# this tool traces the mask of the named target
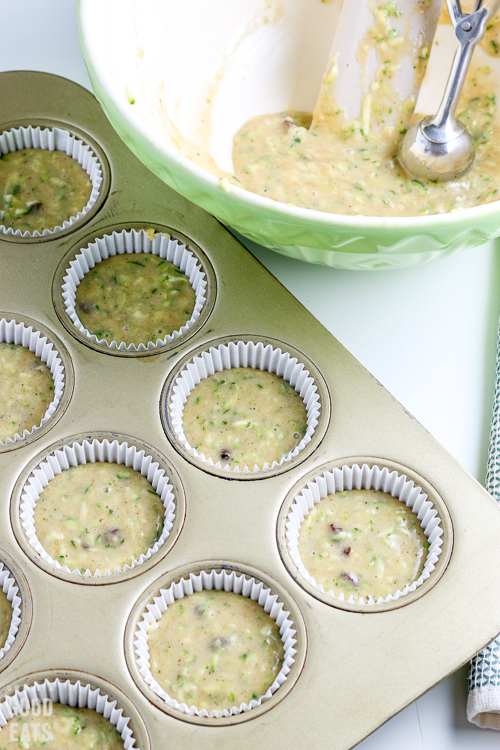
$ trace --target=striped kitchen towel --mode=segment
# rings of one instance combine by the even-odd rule
[[[471,660],[469,669],[467,714],[469,721],[481,727],[500,730],[500,635]],[[497,345],[496,366],[496,375],[486,479],[486,489],[496,501],[500,503],[500,327]]]

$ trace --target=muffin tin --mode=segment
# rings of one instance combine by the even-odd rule
[[[61,127],[92,146],[102,167],[103,181],[95,205],[82,219],[58,233],[37,238],[0,235],[0,316],[33,325],[55,343],[65,365],[65,390],[60,403],[38,432],[0,447],[0,559],[18,585],[21,599],[20,626],[10,650],[0,661],[0,699],[29,700],[52,692],[67,701],[96,700],[107,712],[110,700],[129,719],[137,748],[159,750],[165,746],[244,750],[263,744],[300,750],[324,744],[339,750],[352,747],[398,711],[457,668],[497,634],[500,622],[500,510],[487,493],[382,387],[216,220],[168,188],[139,163],[111,128],[93,95],[73,83],[48,74],[15,72],[0,74],[1,131],[22,126]],[[294,656],[284,682],[258,706],[215,718],[181,711],[152,691],[145,680],[136,636],[144,615],[170,585],[178,593],[199,576],[220,587],[243,576],[281,601],[293,624]],[[419,587],[392,601],[367,604],[333,599],[303,578],[288,547],[286,522],[295,498],[326,472],[357,464],[404,476],[423,491],[440,518],[443,544],[432,571]],[[29,542],[21,510],[23,487],[36,477],[36,467],[56,452],[83,451],[106,440],[144,451],[166,471],[176,503],[172,529],[164,544],[143,563],[118,575],[79,576],[50,565]],[[315,384],[321,408],[308,443],[285,463],[256,472],[232,472],[206,462],[185,447],[169,412],[178,376],[196,356],[238,342],[269,345],[303,364]],[[166,235],[192,250],[207,276],[206,299],[197,321],[179,337],[139,351],[99,346],[75,326],[64,303],[64,276],[72,257],[99,239],[133,230]]]

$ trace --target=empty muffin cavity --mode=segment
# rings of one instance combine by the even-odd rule
[[[305,581],[316,590],[337,601],[361,605],[371,605],[394,602],[419,588],[431,575],[442,552],[443,540],[443,530],[439,513],[425,491],[405,475],[384,467],[353,464],[325,472],[308,483],[295,498],[286,517],[286,537],[289,554],[296,570]],[[302,525],[306,523],[309,513],[322,500],[335,493],[353,490],[373,490],[382,492],[396,498],[416,515],[426,539],[425,545],[427,552],[423,569],[418,578],[384,596],[359,595],[355,590],[346,597],[343,591],[336,593],[331,587],[326,591],[322,583],[316,581],[307,568],[307,561],[302,560],[299,550],[299,536]],[[329,518],[324,520],[331,528],[331,545],[341,544],[345,559],[345,570],[342,575],[354,590],[359,584],[357,572],[353,568],[350,558],[351,549],[349,540],[343,539],[344,525],[342,517],[332,525]],[[362,532],[357,527],[354,532]]]
[[[168,538],[173,525],[176,511],[173,487],[163,468],[146,452],[124,442],[94,439],[64,446],[47,455],[32,472],[22,488],[20,511],[21,522],[29,543],[43,560],[55,569],[86,578],[119,575],[140,566],[158,552]],[[117,478],[129,480],[128,468],[137,472],[149,482],[153,494],[163,506],[162,525],[155,536],[154,543],[127,563],[115,566],[113,570],[98,568],[92,572],[89,568],[79,567],[70,568],[64,561],[64,555],[55,560],[43,546],[37,535],[35,524],[35,509],[49,482],[72,467],[97,463],[118,464]],[[81,546],[84,551],[83,556],[96,548],[98,557],[100,549],[114,548],[120,549],[120,543],[125,537],[125,531],[117,527],[115,512],[106,499],[109,495],[103,494],[97,515],[103,516],[99,521],[105,520],[105,528],[95,540],[89,532],[91,524],[91,512],[86,503],[81,503],[83,517],[68,519],[65,523],[70,526],[69,535],[73,534],[78,541],[69,541],[76,549]]]
[[[207,717],[215,719],[237,715],[259,707],[269,699],[285,681],[295,660],[296,632],[290,614],[279,599],[262,581],[228,570],[218,571],[213,569],[190,574],[185,578],[173,583],[167,589],[160,589],[159,593],[146,607],[134,633],[134,646],[137,666],[148,687],[171,708],[192,716]],[[180,703],[163,689],[151,673],[151,660],[148,642],[148,635],[162,617],[167,608],[179,604],[184,607],[189,607],[189,596],[203,590],[232,592],[257,602],[277,625],[283,646],[283,660],[280,670],[264,695],[259,695],[246,702],[218,710],[214,709],[210,711],[184,702]],[[223,648],[224,644],[217,643],[213,649]]]
[[[187,333],[196,323],[206,303],[207,277],[199,260],[187,245],[168,235],[149,230],[130,229],[112,233],[96,240],[78,252],[65,271],[62,288],[65,310],[77,330],[97,346],[117,351],[140,352],[153,350],[166,345]],[[150,258],[156,258],[154,272],[160,276],[156,282],[148,284],[148,278],[143,279],[144,293],[139,293],[140,299],[132,300],[132,289],[122,284],[119,275],[112,276],[112,282],[106,289],[107,299],[116,294],[116,305],[112,304],[119,312],[104,312],[103,320],[117,318],[112,329],[108,332],[100,321],[93,332],[84,326],[79,316],[84,311],[89,326],[93,314],[100,319],[103,314],[103,305],[77,301],[78,288],[84,277],[100,263],[116,256],[122,256],[137,276],[141,275],[140,266],[148,265],[140,261],[141,253]],[[188,284],[194,298],[191,311],[179,310],[179,327],[165,334],[163,322],[168,322],[169,306],[176,303],[177,286]],[[129,338],[129,329],[140,322],[148,325],[154,314],[161,321],[145,340],[126,343],[116,333],[117,325],[122,337]]]
[[[304,365],[290,354],[263,342],[237,341],[213,347],[197,356],[186,365],[175,379],[168,407],[172,429],[180,442],[190,455],[208,465],[229,472],[253,473],[281,466],[296,457],[310,442],[318,423],[321,406],[316,383]],[[291,427],[291,437],[296,443],[293,448],[272,462],[260,461],[260,466],[253,457],[237,464],[232,459],[231,451],[223,446],[218,460],[206,456],[202,449],[190,444],[184,430],[185,406],[189,396],[201,382],[224,370],[238,370],[243,368],[275,374],[284,380],[283,389],[293,397],[298,395],[305,408],[305,423],[296,434]],[[255,411],[237,413],[235,422],[232,407],[227,407],[228,415],[226,419],[222,404],[221,421],[223,431],[233,429],[244,435],[246,430],[252,431],[257,423],[258,416]],[[257,446],[265,428],[259,423],[259,434],[251,435]],[[262,385],[256,379],[253,390],[257,396]],[[265,426],[271,433],[275,427],[274,423]],[[203,405],[200,404],[200,416],[203,416]],[[248,376],[243,372],[243,380]],[[256,408],[251,404],[250,409]]]
[[[60,403],[65,386],[65,371],[62,359],[54,344],[49,341],[46,335],[34,329],[32,325],[27,325],[23,322],[12,319],[0,318],[0,342],[12,346],[22,346],[29,350],[45,364],[50,372],[53,380],[53,397],[38,424],[27,426],[22,432],[14,430],[12,435],[5,438],[4,442],[0,441],[0,446],[12,444],[27,438],[45,425],[53,415]]]
[[[50,236],[67,229],[82,219],[91,211],[99,197],[103,179],[103,171],[98,158],[89,145],[75,135],[60,127],[46,128],[31,126],[14,128],[0,134],[0,157],[26,149],[36,149],[53,152],[58,151],[65,154],[79,164],[87,175],[90,182],[90,195],[88,199],[74,215],[66,216],[49,228],[22,231],[8,227],[3,222],[10,210],[20,215],[30,215],[40,210],[42,203],[37,194],[20,207],[15,208],[16,191],[20,191],[20,185],[12,185],[12,195],[4,195],[5,208],[0,207],[0,233],[16,237],[31,238]],[[62,194],[65,198],[69,191],[68,186],[61,185]]]

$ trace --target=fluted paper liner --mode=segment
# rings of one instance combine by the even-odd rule
[[[173,583],[166,589],[161,589],[159,595],[155,597],[152,603],[148,604],[134,635],[134,644],[137,664],[140,672],[151,689],[171,707],[187,714],[213,718],[228,717],[254,709],[269,699],[285,681],[293,663],[296,652],[295,646],[296,642],[294,625],[288,612],[278,598],[263,582],[232,571],[207,570],[196,574],[192,573],[187,577]],[[175,698],[170,697],[154,678],[151,672],[148,639],[148,632],[151,624],[159,620],[167,608],[177,600],[199,591],[216,589],[239,594],[258,602],[278,625],[284,649],[284,658],[282,668],[264,695],[250,701],[228,709],[208,711],[183,703],[179,704]]]
[[[12,616],[8,634],[5,644],[0,650],[0,661],[12,646],[18,631],[21,620],[22,612],[21,608],[22,602],[17,584],[11,572],[0,561],[0,585],[12,607]]]
[[[375,604],[386,603],[397,600],[414,591],[429,578],[441,553],[443,541],[443,530],[438,512],[424,491],[406,476],[390,470],[385,467],[352,464],[328,471],[307,484],[295,498],[287,517],[286,534],[290,555],[298,571],[304,579],[321,592],[325,593],[323,585],[316,583],[314,577],[310,576],[299,554],[298,545],[300,526],[312,508],[329,494],[341,491],[355,489],[369,489],[380,490],[397,498],[415,513],[430,544],[422,573],[418,579],[384,598],[380,597],[375,601],[371,596],[365,598],[351,594],[348,599],[344,599],[344,592],[337,596],[331,589],[326,594],[337,600],[360,604]]]
[[[85,439],[81,444],[76,442],[54,451],[45,458],[33,471],[22,490],[20,512],[22,524],[31,545],[44,560],[56,568],[79,576],[94,577],[117,575],[135,568],[150,559],[164,544],[172,528],[175,515],[175,499],[172,486],[163,468],[142,450],[123,442],[93,439],[91,443]],[[79,569],[70,570],[68,566],[62,566],[47,553],[38,539],[34,523],[34,510],[37,501],[50,480],[71,466],[96,462],[108,462],[124,465],[137,471],[146,477],[160,497],[164,507],[164,524],[161,536],[154,545],[129,564],[124,564],[123,569],[116,567],[114,573],[108,569],[104,571],[96,570],[93,575],[88,568],[83,575]]]
[[[294,357],[278,348],[273,348],[271,344],[237,341],[211,348],[195,358],[185,366],[175,381],[169,409],[172,426],[179,440],[192,456],[212,466],[236,473],[242,472],[246,473],[272,469],[292,460],[304,449],[311,440],[318,423],[321,405],[315,382],[306,367]],[[307,425],[306,434],[295,448],[283,456],[280,461],[274,461],[271,465],[266,463],[261,467],[256,466],[240,468],[236,466],[232,468],[227,463],[223,468],[220,461],[215,462],[189,445],[183,430],[183,412],[186,401],[192,390],[204,379],[223,369],[246,367],[269,371],[282,377],[297,391],[304,402],[307,414]]]
[[[97,239],[79,252],[71,262],[65,272],[62,294],[66,310],[76,328],[93,342],[105,348],[122,351],[150,351],[177,339],[187,332],[198,319],[206,301],[207,277],[194,253],[184,244],[166,234],[132,229],[113,233]],[[174,264],[187,276],[195,294],[195,305],[192,316],[180,329],[154,341],[129,344],[101,339],[91,333],[82,324],[75,309],[77,288],[86,273],[98,263],[112,256],[126,253],[130,254],[141,253],[151,253]]]
[[[0,221],[0,233],[20,237],[37,237],[48,236],[64,230],[71,226],[81,219],[92,209],[98,198],[103,179],[102,169],[98,159],[89,145],[68,131],[59,127],[47,128],[29,126],[27,127],[14,128],[0,134],[0,155],[5,155],[14,151],[33,148],[53,151],[57,150],[65,153],[79,163],[88,175],[92,184],[91,195],[86,205],[77,215],[70,218],[52,229],[45,229],[40,233],[37,229],[32,233],[26,230],[23,234],[19,229],[6,228]]]
[[[47,704],[58,703],[74,707],[91,709],[102,715],[114,725],[124,741],[124,750],[132,750],[136,742],[129,724],[131,719],[124,714],[123,708],[118,707],[117,700],[103,693],[97,688],[92,688],[90,684],[83,683],[79,680],[72,684],[70,680],[61,680],[57,678],[53,680],[46,679],[42,682],[34,682],[33,686],[24,685],[21,689],[17,689],[0,703],[0,727],[19,714],[25,714],[32,708],[38,706],[48,712]],[[43,710],[40,719],[41,723],[46,720],[47,714],[43,715]],[[22,741],[19,747],[23,747]]]
[[[4,444],[0,439],[0,446],[13,443],[26,438],[42,427],[54,413],[60,402],[65,385],[65,374],[61,356],[46,336],[21,322],[1,318],[0,323],[0,342],[24,346],[41,359],[49,369],[52,375],[54,383],[54,397],[40,423],[29,429],[25,429],[22,435],[17,433],[11,437],[7,437]]]

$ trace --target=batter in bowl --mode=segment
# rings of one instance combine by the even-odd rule
[[[49,369],[35,354],[25,347],[8,343],[0,342],[0,441],[5,442],[7,437],[13,438],[16,433],[22,436],[24,431],[39,425],[54,397],[54,382]]]
[[[345,599],[352,595],[366,597],[370,596],[376,600],[395,593],[414,581],[421,575],[427,554],[429,543],[417,517],[403,502],[389,494],[371,489],[353,489],[329,495],[314,506],[300,526],[298,548],[301,559],[308,573],[327,591],[332,590],[337,597],[343,591]]]
[[[119,464],[103,462],[78,465],[58,474],[47,485],[37,501],[34,512],[34,523],[37,536],[44,550],[55,560],[72,571],[76,569],[84,573],[88,569],[92,573],[108,569],[112,573],[146,553],[160,537],[163,529],[164,508],[160,498],[146,478],[137,471]]]
[[[15,231],[41,232],[45,229],[52,230],[83,210],[90,199],[92,188],[90,178],[80,164],[62,151],[41,149],[23,149],[0,156],[0,224]]]
[[[232,592],[204,590],[182,598],[169,605],[158,622],[152,623],[149,628],[148,639],[152,675],[168,694],[179,702],[208,711],[226,709],[258,699],[266,693],[280,671],[284,656],[283,645],[277,624],[256,601]]]
[[[396,83],[406,38],[397,32],[394,22],[401,13],[396,2],[373,0],[369,5],[374,14],[374,24],[360,48],[358,58],[364,70],[371,51],[375,50],[377,57],[377,71],[369,93],[364,99],[360,120],[347,120],[344,111],[331,94],[331,86],[336,76],[336,62],[332,59],[314,115],[315,123],[311,128],[312,114],[291,111],[259,116],[246,123],[235,136],[233,146],[234,177],[227,179],[246,190],[290,205],[338,214],[373,216],[422,216],[458,210],[498,200],[500,184],[500,121],[497,109],[495,80],[489,65],[476,64],[471,67],[457,110],[458,119],[469,129],[476,149],[476,159],[471,169],[458,180],[443,182],[413,180],[404,172],[396,158],[401,140],[410,124],[415,104],[413,98],[400,103]],[[496,54],[498,28],[494,17],[483,44],[491,54]],[[430,49],[424,45],[415,57],[414,66],[417,78],[423,75]],[[397,126],[386,126],[383,121],[389,116],[393,119],[395,107],[398,111]]]
[[[273,373],[251,368],[233,368],[220,371],[200,382],[188,396],[183,413],[183,428],[185,436],[191,447],[216,462],[220,461],[222,465],[260,467],[267,463],[278,462],[299,443],[306,433],[307,425],[306,407],[298,392],[285,380]]]
[[[89,750],[93,748],[101,748],[105,750],[123,750],[124,743],[115,726],[102,715],[92,709],[67,706],[62,704],[46,702],[43,706],[32,708],[24,715],[14,716],[0,731],[0,747],[4,750],[18,750],[22,748],[52,750]]]
[[[192,316],[195,305],[195,293],[186,275],[170,262],[156,255],[143,253],[133,254],[124,253],[112,256],[98,263],[84,276],[76,290],[76,310],[82,325],[99,339],[137,345],[141,343],[155,342],[180,329]]]

